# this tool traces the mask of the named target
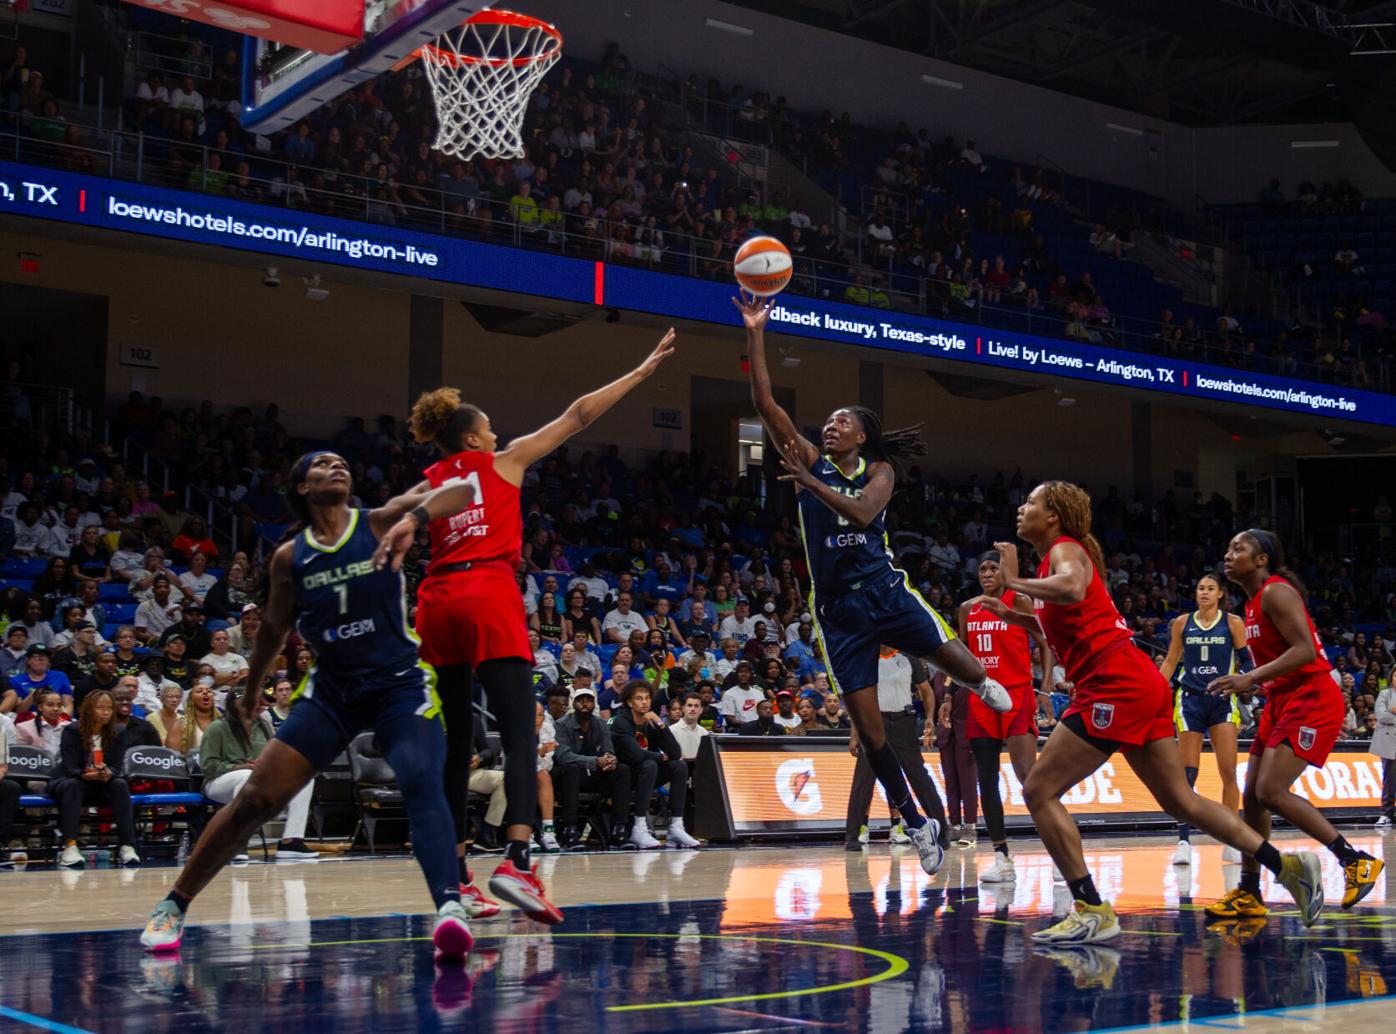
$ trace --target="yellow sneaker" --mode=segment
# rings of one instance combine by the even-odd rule
[[[1282,869],[1277,879],[1291,895],[1299,909],[1304,927],[1311,927],[1321,913],[1324,902],[1321,868],[1318,857],[1309,851],[1284,854]]]
[[[1036,954],[1053,960],[1071,973],[1077,989],[1111,989],[1117,975],[1122,953],[1115,948],[1091,944],[1064,944],[1046,948],[1035,949]]]
[[[1268,915],[1269,909],[1257,898],[1249,892],[1238,887],[1229,891],[1222,899],[1207,906],[1205,912],[1210,918],[1219,919],[1262,918]]]
[[[1078,899],[1074,906],[1074,910],[1059,922],[1048,928],[1034,932],[1031,936],[1035,942],[1050,944],[1084,944],[1109,940],[1119,935],[1121,931],[1116,915],[1108,902],[1097,906],[1088,905]]]
[[[1260,934],[1268,923],[1268,919],[1263,916],[1221,919],[1208,925],[1208,932],[1219,937],[1227,943],[1239,946],[1247,945]]]
[[[1350,909],[1368,895],[1374,888],[1380,875],[1384,869],[1384,862],[1378,859],[1363,857],[1350,862],[1344,867],[1345,889],[1341,904],[1342,909]]]
[[[1345,956],[1346,986],[1348,991],[1366,998],[1387,996],[1387,983],[1379,968],[1365,964],[1358,952],[1346,952]]]

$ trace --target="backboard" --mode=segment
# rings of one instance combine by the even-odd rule
[[[324,54],[249,36],[244,43],[242,123],[246,129],[269,134],[286,128],[335,97],[388,70],[419,48],[480,10],[491,6],[490,0],[367,0],[364,9],[364,40],[338,53]]]

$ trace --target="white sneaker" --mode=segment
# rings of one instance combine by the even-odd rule
[[[636,818],[633,823],[629,843],[640,850],[658,849],[662,844],[652,835],[648,828],[647,820]]]
[[[891,844],[906,845],[912,843],[912,837],[906,832],[904,823],[899,821],[892,828],[889,839]]]
[[[983,883],[1008,883],[1016,881],[1016,871],[1012,858],[996,851],[994,855],[994,863],[986,870],[979,875],[979,881]]]
[[[66,845],[60,856],[59,863],[60,867],[70,869],[85,869],[85,858],[79,847],[75,843]]]
[[[1227,844],[1223,849],[1222,854],[1222,859],[1223,863],[1232,864],[1239,864],[1242,860],[1241,852],[1236,848]]]
[[[1193,853],[1191,844],[1187,841],[1180,840],[1178,843],[1172,858],[1172,864],[1176,866],[1191,866],[1193,859]]]
[[[939,842],[940,825],[935,819],[928,819],[922,826],[912,831],[911,838],[917,849],[922,867],[928,875],[935,875],[943,863],[944,851]]]
[[[539,844],[538,851],[541,853],[557,853],[561,851],[560,845],[553,830],[545,829],[539,835]]]
[[[667,829],[665,846],[669,848],[688,849],[695,849],[701,847],[701,843],[686,832],[682,819],[672,819]]]
[[[230,864],[237,865],[246,865],[250,863],[250,856],[245,852],[241,852],[233,857]]]
[[[970,689],[977,696],[992,710],[998,713],[1006,713],[1012,710],[1015,705],[1011,695],[1005,687],[995,679],[986,676],[984,682],[977,688]]]
[[[1055,862],[1053,862],[1052,869],[1054,885],[1066,885],[1066,880],[1059,867]]]
[[[1037,943],[1060,944],[1077,944],[1090,943],[1112,939],[1122,933],[1111,904],[1105,903],[1098,906],[1089,906],[1077,900],[1073,911],[1058,923],[1046,929],[1031,933],[1031,939]]]
[[[869,827],[865,824],[860,827],[860,831],[858,837],[858,842],[863,845],[867,845],[869,843],[870,839]]]
[[[454,961],[464,958],[473,945],[473,938],[469,929],[467,911],[460,901],[452,900],[442,905],[438,912],[438,917],[433,932],[433,940],[436,961]]]
[[[141,865],[142,861],[139,855],[131,845],[122,845],[119,850],[118,855],[118,863],[123,867],[137,867]]]
[[[1393,824],[1392,817],[1388,814],[1383,813],[1374,824],[1374,828],[1390,828]]]

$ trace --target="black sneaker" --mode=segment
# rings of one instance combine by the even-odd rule
[[[276,861],[318,861],[321,855],[307,846],[303,839],[298,838],[280,841],[277,847],[276,856]]]

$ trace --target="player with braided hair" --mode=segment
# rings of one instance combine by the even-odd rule
[[[1037,486],[1018,510],[1017,535],[1033,546],[1041,560],[1036,577],[1021,577],[1016,544],[997,543],[1003,587],[1032,597],[1037,616],[1021,614],[998,599],[984,595],[973,601],[1013,625],[1042,631],[1075,687],[1074,697],[1025,781],[1024,797],[1042,839],[1072,891],[1076,909],[1057,924],[1033,934],[1034,941],[1050,944],[1080,944],[1111,939],[1121,932],[1111,904],[1103,902],[1086,867],[1078,828],[1060,798],[1068,789],[1092,775],[1117,749],[1165,811],[1233,846],[1271,870],[1294,897],[1308,926],[1315,921],[1323,899],[1317,858],[1310,853],[1284,855],[1231,810],[1194,793],[1188,783],[1174,735],[1171,694],[1165,678],[1133,641],[1132,633],[1116,609],[1103,580],[1104,558],[1091,529],[1091,501],[1084,489],[1065,481],[1050,481]]]
[[[764,332],[772,303],[754,297],[735,300],[747,330],[751,387],[754,404],[781,455],[782,478],[795,484],[801,531],[812,584],[810,610],[825,653],[831,683],[843,697],[858,744],[885,791],[888,802],[904,819],[927,873],[935,873],[943,860],[944,803],[934,793],[919,802],[931,818],[923,817],[912,798],[901,762],[887,738],[876,692],[881,644],[929,661],[981,698],[993,711],[1006,712],[1014,705],[1011,697],[956,636],[950,625],[914,590],[906,573],[894,567],[885,529],[885,513],[895,486],[896,464],[925,452],[920,426],[886,431],[878,414],[861,405],[837,409],[825,420],[821,450],[797,433],[792,419],[774,399],[764,351]]]

